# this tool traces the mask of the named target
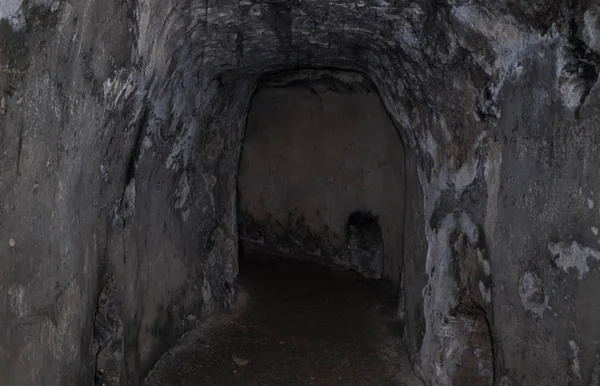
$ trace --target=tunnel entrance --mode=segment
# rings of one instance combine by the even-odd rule
[[[232,307],[234,313],[213,318],[196,334],[186,337],[165,361],[157,364],[146,380],[145,385],[180,384],[182,379],[195,384],[253,385],[257,384],[356,385],[362,384],[422,386],[411,365],[404,335],[405,325],[397,310],[405,310],[400,283],[403,260],[406,161],[403,144],[375,88],[359,73],[323,70],[280,73],[267,77],[258,85],[250,105],[237,178],[239,251],[238,300]]]
[[[398,287],[402,265],[405,176],[405,156],[402,142],[375,88],[358,73],[314,70],[273,74],[260,83],[251,101],[240,159],[238,178],[238,229],[240,249],[239,281],[241,293],[248,295],[249,304],[235,324],[217,328],[203,344],[211,348],[203,353],[204,371],[196,371],[197,382],[216,384],[393,384],[422,385],[415,376],[402,343],[403,323],[397,319]]]
[[[238,175],[238,228],[242,256],[255,256],[257,250],[280,257],[299,259],[353,270],[368,278],[398,282],[402,259],[404,197],[405,191],[405,157],[402,142],[378,94],[372,85],[358,73],[321,70],[279,73],[263,80],[254,94],[248,116]]]

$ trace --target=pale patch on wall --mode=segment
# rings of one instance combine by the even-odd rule
[[[179,209],[183,207],[187,200],[188,195],[191,189],[188,180],[187,175],[188,174],[184,173],[179,180],[178,187],[175,192],[175,196],[177,200],[175,204],[175,208]]]
[[[137,85],[133,73],[126,69],[121,69],[116,72],[113,78],[106,79],[103,85],[104,100],[109,110],[115,110],[121,108],[124,101],[132,95]]]
[[[579,105],[583,93],[577,82],[571,82],[573,76],[567,77],[563,74],[563,70],[566,66],[567,61],[562,50],[559,50],[557,56],[557,77],[559,90],[563,99],[563,102],[566,107],[571,110],[575,110]]]
[[[486,287],[484,283],[480,281],[479,284],[479,289],[482,297],[485,301],[487,303],[491,303],[491,293],[490,289]]]
[[[2,0],[0,3],[0,20],[7,19],[12,27],[17,30],[23,29],[26,24],[26,19],[25,17],[27,10],[33,7],[41,7],[49,9],[53,12],[58,11],[60,4],[60,0],[29,0],[27,3],[22,0]]]
[[[124,193],[121,206],[123,215],[125,217],[130,217],[133,213],[135,205],[136,196],[135,179],[132,179],[127,186]]]
[[[0,19],[7,19],[10,23],[13,28],[17,29],[21,28],[25,24],[24,16],[22,10],[23,0],[3,0],[0,4]]]
[[[23,0],[4,0],[2,5],[0,5],[0,18],[2,18],[9,19],[17,14],[21,8]]]
[[[498,208],[498,200],[500,188],[500,180],[502,160],[502,153],[500,144],[495,141],[491,141],[489,147],[489,153],[484,165],[484,176],[488,192],[488,199],[486,205],[485,232],[488,237],[493,238],[497,224]],[[485,274],[489,275],[491,272],[489,274],[487,269]]]
[[[568,273],[570,268],[574,268],[578,271],[577,275],[580,280],[589,272],[589,268],[587,261],[590,257],[600,262],[600,252],[592,249],[588,247],[584,247],[575,241],[573,241],[571,245],[563,242],[557,243],[548,243],[548,249],[553,255],[558,257],[555,261],[558,266]]]
[[[433,161],[437,160],[439,151],[439,147],[432,135],[431,132],[427,131],[426,134],[425,143],[421,143],[421,147],[427,151],[430,156],[435,160]]]
[[[479,263],[482,269],[486,276],[490,276],[491,274],[491,267],[489,261],[484,258],[482,252],[478,249],[477,254]]]
[[[142,143],[144,149],[146,149],[150,148],[153,144],[152,140],[148,137],[145,137]]]
[[[574,340],[570,340],[569,343],[570,346],[573,354],[573,358],[571,364],[571,368],[574,374],[580,379],[582,379],[580,365],[580,361],[578,357],[579,355],[579,348],[577,344]]]
[[[592,5],[584,14],[584,18],[583,39],[590,49],[600,54],[600,6],[596,5]]]
[[[525,310],[530,311],[542,318],[545,309],[547,308],[549,299],[545,292],[541,281],[535,273],[531,272],[526,272],[521,279],[519,285],[519,295]]]
[[[24,298],[25,294],[25,290],[23,286],[17,285],[13,285],[15,286],[10,287],[8,291],[9,301],[11,311],[18,315],[19,317],[23,317],[28,311],[28,307],[25,303]]]
[[[468,238],[471,243],[476,243],[479,235],[476,225],[470,217],[469,215],[463,212],[459,218],[459,222],[460,228],[463,232]],[[482,257],[483,256],[477,256]]]

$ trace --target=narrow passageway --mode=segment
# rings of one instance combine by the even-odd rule
[[[415,377],[401,344],[401,327],[393,322],[395,307],[380,283],[366,280],[349,271],[340,271],[304,262],[285,259],[271,259],[263,255],[242,262],[240,267],[241,299],[246,298],[237,313],[216,316],[187,336],[159,361],[146,380],[145,385],[404,385],[422,385]]]
[[[403,258],[403,224],[406,183],[405,172],[406,154],[397,130],[374,86],[362,74],[340,71],[313,70],[278,73],[264,79],[258,87],[251,101],[240,159],[238,178],[238,235],[242,246],[260,249],[286,257],[307,258],[320,263],[351,268],[369,278],[385,278],[398,284]],[[358,253],[357,243],[365,250]]]
[[[403,259],[403,228],[405,185],[405,157],[403,144],[374,87],[359,73],[316,71],[279,73],[263,81],[253,97],[248,117],[238,175],[238,224],[240,252],[239,292],[238,299],[230,311],[211,316],[160,359],[145,381],[145,385],[422,385],[414,374],[403,345],[403,327],[397,318],[399,306],[398,291]]]

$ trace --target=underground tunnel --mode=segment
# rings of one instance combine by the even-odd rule
[[[405,169],[403,144],[374,87],[362,74],[356,72],[312,69],[271,74],[260,80],[250,102],[237,175],[239,255],[238,298],[249,297],[243,315],[235,318],[235,323],[217,320],[207,336],[188,338],[177,345],[177,353],[160,360],[145,381],[145,385],[179,384],[184,378],[189,384],[393,384],[422,385],[411,371],[406,351],[401,347],[402,321],[397,317],[398,291],[402,259]]]
[[[398,385],[413,376],[426,385],[597,385],[600,378],[598,354],[600,304],[596,300],[600,278],[599,131],[600,8],[595,1],[445,0],[326,0],[191,0],[186,2],[70,0],[11,0],[0,2],[0,303],[0,374],[5,385],[76,385],[103,382],[114,386],[149,383],[165,363],[188,363],[178,355],[191,349],[199,360],[220,352],[229,375],[256,369],[264,375],[293,374],[280,354],[292,342],[288,339],[261,362],[237,353],[246,336],[258,340],[256,351],[265,347],[256,332],[290,333],[289,304],[295,300],[306,316],[334,313],[326,301],[338,301],[349,317],[307,330],[313,336],[340,337],[349,366],[328,346],[310,363],[311,348],[297,356],[310,378],[293,378],[301,384],[377,383],[363,374],[391,375],[385,380]],[[396,326],[391,342],[374,333],[358,340],[345,326],[374,331],[387,324]],[[251,248],[276,255],[271,269],[242,257]],[[287,277],[282,265],[314,278],[310,293],[298,292],[297,276]],[[372,282],[392,282],[385,295],[364,295]],[[226,328],[249,318],[256,322],[248,334]],[[392,367],[371,351],[376,346],[400,361]],[[322,362],[343,370],[311,373]],[[211,352],[210,344],[185,345],[220,336]],[[267,317],[276,322],[277,330],[261,330]],[[272,295],[287,292],[291,302],[278,303]],[[309,191],[329,192],[312,199]]]
[[[402,142],[378,95],[371,84],[358,73],[314,70],[279,74],[261,81],[251,101],[243,142],[238,174],[238,225],[241,249],[248,252],[259,250],[287,257],[308,259],[315,262],[354,269],[365,277],[399,282],[402,258],[405,168]]]

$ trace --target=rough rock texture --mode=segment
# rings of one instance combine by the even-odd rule
[[[95,379],[96,383],[111,385],[118,385],[120,380],[121,368],[124,354],[123,339],[123,331],[119,298],[116,292],[115,279],[114,274],[104,279],[98,300],[98,309],[95,316],[94,331],[94,342],[93,351],[96,356],[96,368]]]
[[[356,211],[351,214],[348,219],[346,228],[347,248],[348,260],[351,267],[364,276],[368,278],[381,278],[384,270],[384,244],[378,217],[367,211]]]
[[[237,249],[235,178],[249,101],[261,75],[282,70],[324,66],[363,72],[375,84],[407,147],[407,209],[405,218],[403,283],[407,340],[417,373],[430,385],[468,384],[474,378],[516,385],[585,384],[598,381],[598,294],[599,161],[598,9],[591,0],[443,0],[385,1],[309,0],[189,1],[11,0],[0,3],[0,302],[0,372],[6,385],[87,384],[95,377],[94,324],[102,278],[113,274],[122,312],[124,351],[121,384],[136,384],[164,350],[196,320],[233,299]],[[467,320],[477,334],[473,335],[452,318]],[[536,281],[544,291],[544,303],[532,287]]]
[[[252,99],[246,127],[238,176],[238,208],[239,236],[245,250],[256,249],[269,250],[279,255],[313,260],[322,264],[333,264],[355,269],[371,278],[384,278],[397,282],[402,268],[402,235],[405,182],[405,170],[403,146],[398,133],[373,87],[359,73],[327,70],[306,70],[279,73],[262,81]],[[357,249],[350,245],[355,236],[349,235],[347,224],[353,212],[366,209],[379,217],[378,238],[384,237],[380,256],[365,250],[364,258],[377,258],[371,262],[358,263]]]

